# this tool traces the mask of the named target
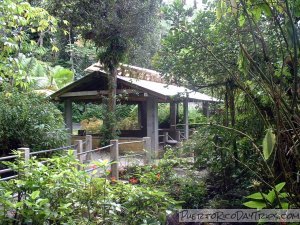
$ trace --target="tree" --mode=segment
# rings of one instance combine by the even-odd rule
[[[1,35],[0,42],[0,76],[3,80],[18,86],[25,87],[29,85],[23,80],[27,77],[26,71],[22,71],[19,66],[19,57],[20,53],[27,53],[32,54],[37,51],[42,40],[42,36],[46,34],[51,34],[56,31],[56,21],[54,17],[48,14],[48,12],[41,8],[33,7],[28,3],[20,0],[3,0],[0,5],[0,31]],[[52,50],[56,51],[55,43],[52,43]]]
[[[260,1],[234,0],[229,2],[221,1],[214,2],[210,10],[215,12],[214,16],[211,12],[199,12],[195,19],[186,20],[179,14],[174,13],[172,19],[172,28],[168,36],[163,42],[163,47],[156,60],[163,71],[172,75],[173,81],[184,82],[199,88],[206,87],[215,87],[215,92],[225,81],[225,103],[228,102],[228,106],[231,117],[231,125],[254,137],[257,142],[262,141],[262,136],[248,130],[248,126],[240,126],[246,122],[244,117],[237,125],[235,119],[244,101],[253,106],[246,105],[243,112],[254,111],[254,115],[259,116],[264,125],[263,129],[270,128],[276,135],[276,143],[273,163],[269,161],[263,166],[268,178],[273,177],[269,185],[274,186],[278,178],[287,181],[289,190],[294,196],[298,196],[299,185],[295,185],[293,172],[299,163],[299,159],[296,152],[297,144],[300,139],[298,128],[300,124],[298,99],[299,91],[299,20],[300,8],[298,2],[287,0],[281,2],[264,0]],[[175,9],[182,15],[185,13],[176,1]],[[295,204],[299,204],[299,197],[294,197]]]
[[[40,89],[57,90],[65,86],[70,83],[74,80],[74,76],[73,72],[68,69],[62,67],[57,65],[53,67],[46,62],[40,61],[33,57],[27,57],[23,54],[19,54],[19,67],[21,71],[26,71],[26,79],[29,84],[29,87],[36,90]]]
[[[83,38],[94,41],[98,50],[98,57],[108,71],[110,75],[108,76],[109,84],[108,104],[109,118],[106,125],[112,139],[116,136],[116,123],[114,113],[116,105],[116,90],[117,68],[120,62],[124,60],[130,46],[137,38],[141,38],[148,32],[150,32],[148,25],[151,20],[156,17],[159,1],[155,1],[145,0],[146,1],[137,0],[131,1],[123,0],[113,1],[115,0],[105,1],[77,1],[73,8],[71,8],[72,13],[81,16],[77,22],[77,26]]]

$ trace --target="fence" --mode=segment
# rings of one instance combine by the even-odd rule
[[[144,164],[147,164],[152,162],[151,148],[151,138],[149,137],[145,137],[141,139],[143,140],[124,142],[119,142],[119,140],[111,140],[109,145],[103,147],[90,150],[83,152],[81,148],[76,149],[81,153],[77,153],[78,159],[81,163],[83,159],[79,156],[84,156],[88,157],[89,156],[84,154],[90,154],[91,153],[100,151],[109,148],[110,152],[109,160],[111,163],[111,176],[115,178],[117,181],[119,178],[119,168],[122,163],[122,159],[139,156],[143,157]],[[122,156],[120,156],[119,151],[119,146],[121,145],[134,144],[136,143],[143,143],[143,149],[145,152],[145,154],[129,154]],[[88,170],[88,173],[89,172],[99,168],[98,167],[94,167],[93,169]],[[77,141],[79,147],[80,145],[81,147],[80,141]]]
[[[188,137],[194,133],[195,132],[195,128],[192,128],[188,129],[189,134],[187,138],[185,135],[185,133],[184,129],[179,129],[178,126],[183,126],[186,124],[175,124],[177,125],[172,125],[172,127],[175,127],[175,134],[173,130],[171,129],[159,129],[159,144],[165,145],[168,144],[175,145],[180,142],[188,140]],[[175,135],[173,138],[169,135],[169,131],[170,133],[172,130],[173,135]],[[201,123],[193,123],[188,125],[194,125],[198,125]]]
[[[119,179],[119,166],[121,159],[131,157],[142,156],[145,164],[152,163],[151,146],[151,137],[145,137],[138,141],[123,142],[119,142],[119,140],[111,140],[109,145],[100,148],[92,149],[92,135],[86,135],[86,140],[84,141],[80,140],[76,140],[74,145],[67,146],[59,148],[39,151],[35,152],[30,152],[30,148],[20,148],[17,150],[21,152],[20,156],[25,160],[25,162],[29,160],[31,156],[40,154],[72,149],[76,158],[78,159],[80,163],[85,163],[91,159],[91,154],[95,152],[101,152],[102,150],[109,149],[110,154],[109,159],[110,157],[110,162],[114,162],[111,165],[111,174],[115,179]],[[139,154],[134,154],[123,156],[119,156],[119,145],[129,144],[133,144],[135,143],[143,143],[143,150],[145,151],[145,155]],[[12,156],[8,156],[0,158],[0,161],[4,161],[12,159],[15,159],[19,157],[17,154]],[[0,170],[0,174],[8,173],[13,171],[11,168]],[[15,178],[19,175],[15,175],[0,179],[0,181],[3,181]],[[94,168],[91,170],[85,170],[89,172],[94,170],[98,168]]]
[[[0,158],[0,161],[6,161],[12,159],[16,159],[20,157],[24,159],[26,163],[30,158],[30,156],[46,153],[65,150],[74,149],[78,146],[75,145],[69,145],[71,146],[66,146],[58,148],[46,150],[43,150],[35,152],[30,152],[30,149],[28,148],[19,148],[16,150],[22,153],[19,155],[15,155],[3,157]],[[12,172],[14,171],[10,168],[6,168],[8,169],[4,169],[0,170],[0,174],[4,174],[7,173]],[[0,181],[3,181],[15,178],[19,175],[14,175],[12,176],[11,176],[0,179]]]

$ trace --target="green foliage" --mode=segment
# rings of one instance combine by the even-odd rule
[[[217,121],[219,128],[228,127],[221,131],[217,129],[208,131],[206,127],[198,131],[200,133],[187,146],[202,154],[196,155],[197,161],[207,165],[211,171],[218,172],[219,178],[224,181],[224,187],[239,180],[244,172],[250,177],[256,176],[272,184],[280,178],[286,182],[290,193],[299,206],[298,186],[295,182],[295,173],[299,168],[299,160],[296,151],[287,149],[295,149],[299,138],[297,128],[300,122],[295,120],[299,113],[298,101],[299,97],[299,30],[298,5],[294,1],[286,0],[280,3],[268,0],[263,2],[243,0],[233,1],[211,1],[206,10],[196,12],[192,16],[180,1],[176,1],[169,5],[165,11],[166,17],[170,22],[171,28],[167,36],[163,39],[161,48],[154,60],[158,68],[173,82],[190,85],[194,89],[200,88],[213,89],[213,94],[219,94],[224,101],[224,108],[220,110],[220,115]],[[265,163],[274,154],[273,163]],[[246,187],[247,180],[240,185]],[[271,127],[266,136],[264,131]]]
[[[73,122],[79,122],[83,120],[88,119],[95,117],[95,118],[103,120],[104,119],[105,109],[105,105],[103,104],[87,104],[73,103],[72,107],[73,109]],[[118,121],[120,121],[126,118],[127,117],[133,117],[135,114],[135,106],[128,105],[124,104],[118,104],[116,107],[116,116]]]
[[[151,188],[147,188],[119,182],[114,182],[110,183],[106,178],[97,178],[92,175],[76,168],[80,167],[85,169],[85,165],[80,165],[74,156],[71,150],[68,154],[62,153],[61,155],[45,159],[43,164],[36,159],[32,159],[27,163],[20,161],[16,164],[9,163],[10,167],[19,172],[19,175],[17,179],[4,182],[0,182],[0,201],[2,205],[0,212],[0,216],[1,222],[8,224],[15,222],[24,224],[28,223],[37,224],[111,224],[163,224],[169,210],[173,210],[177,202],[168,197],[167,193]],[[94,163],[104,171],[110,164],[104,161]],[[18,198],[12,197],[16,194],[20,197]]]
[[[137,105],[133,107],[127,106],[128,107],[123,107],[122,106],[123,110],[119,112],[122,112],[122,115],[119,116],[120,120],[117,125],[118,129],[121,130],[138,130],[141,128],[139,127],[138,126],[138,107]],[[131,108],[131,110],[128,114],[126,112],[126,108],[128,111],[128,108]],[[127,115],[126,117],[126,113]]]
[[[66,142],[67,134],[65,130],[62,116],[59,110],[43,96],[37,94],[32,92],[26,92],[22,93],[14,89],[6,88],[4,91],[0,92],[0,144],[1,154],[8,154],[11,150],[27,146],[34,150],[48,149],[61,146]]]
[[[160,103],[158,109],[159,127],[162,128],[169,128],[170,126],[170,105],[166,103]],[[207,119],[198,108],[199,107],[190,107],[189,110],[189,121],[190,127],[194,127],[196,126],[195,124],[207,121]],[[182,104],[178,104],[178,116],[177,114],[178,120],[178,124],[182,124],[184,123],[183,118],[183,108]],[[179,125],[178,128],[181,128]]]
[[[124,178],[129,178],[129,180],[133,178],[137,180],[138,186],[141,186],[153,188],[157,188],[164,191],[169,193],[171,197],[180,202],[183,208],[201,208],[204,206],[207,199],[206,185],[203,178],[196,177],[195,170],[190,167],[186,159],[178,157],[179,155],[171,149],[167,149],[166,153],[165,153],[163,158],[159,161],[158,165],[152,165],[138,166],[126,168]],[[180,174],[176,172],[176,168],[184,170],[184,174]]]
[[[246,197],[246,198],[251,199],[251,201],[245,202],[244,205],[250,208],[260,209],[267,208],[277,208],[288,209],[289,207],[289,203],[287,199],[288,195],[286,192],[281,192],[281,191],[284,187],[286,183],[284,182],[278,184],[267,193],[259,192],[254,193]]]
[[[59,57],[59,63],[64,66],[66,66],[72,68],[73,72],[74,72],[75,80],[77,80],[84,76],[86,73],[84,70],[91,65],[97,61],[96,49],[94,43],[89,41],[85,41],[81,39],[83,38],[78,38],[74,44],[70,43],[66,46],[64,46],[64,42],[63,41],[61,42],[62,46],[61,47],[62,49],[61,54]],[[62,56],[64,50],[69,54],[67,60],[62,58],[65,56]],[[67,37],[63,36],[62,39]],[[73,22],[72,20],[71,23]]]
[[[23,78],[28,81],[29,87],[33,89],[42,89],[57,90],[65,86],[73,81],[74,77],[73,72],[68,69],[64,68],[60,66],[55,66],[53,67],[49,65],[49,63],[38,60],[32,56],[27,58],[24,54],[19,54],[19,66],[21,71],[27,71]]]
[[[268,160],[274,149],[275,143],[276,142],[275,139],[276,137],[272,130],[273,129],[268,129],[264,139],[263,142],[263,155],[265,160]]]
[[[102,119],[103,121],[104,117],[103,114],[105,109],[103,105],[93,104],[89,104],[85,106],[85,110],[84,111],[80,117],[79,121],[86,119],[92,118],[94,117],[98,119]]]
[[[28,84],[23,80],[27,71],[20,68],[19,53],[23,52],[27,52],[28,49],[31,54],[41,45],[42,37],[35,39],[31,37],[35,35],[38,36],[40,35],[51,34],[56,31],[56,20],[43,9],[38,7],[32,7],[28,2],[19,0],[3,0],[0,6],[0,10],[1,14],[0,23],[1,36],[0,43],[0,62],[1,60],[0,68],[0,77],[11,82],[15,85],[23,87],[27,87]],[[56,49],[53,42],[52,43],[53,47],[52,48],[54,52]]]

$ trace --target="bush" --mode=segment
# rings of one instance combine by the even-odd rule
[[[82,129],[87,131],[88,133],[95,134],[99,134],[102,126],[103,125],[103,121],[99,119],[95,118],[97,117],[92,117],[94,118],[86,119],[82,120],[80,124]]]
[[[64,122],[60,111],[51,103],[45,97],[32,92],[20,92],[16,90],[7,90],[0,92],[0,150],[2,155],[8,154],[12,149],[16,149],[20,147],[25,147],[27,146],[33,150],[39,150],[52,148],[61,146],[66,143],[67,134],[64,128]]]
[[[203,208],[205,204],[207,199],[207,195],[206,184],[203,177],[199,177],[196,172],[186,160],[182,158],[178,158],[174,152],[170,149],[168,149],[164,156],[164,158],[159,161],[158,165],[152,165],[138,166],[130,167],[125,170],[125,174],[124,178],[136,179],[138,186],[142,186],[156,188],[168,192],[170,196],[176,200],[181,202],[183,208],[196,208]],[[176,171],[176,169],[183,169],[181,173]]]
[[[0,201],[1,205],[0,214],[0,221],[6,224],[49,224],[146,224],[164,224],[168,210],[174,209],[177,203],[165,193],[153,188],[149,188],[118,182],[104,178],[96,178],[82,170],[78,170],[79,166],[85,170],[85,165],[81,165],[75,160],[72,150],[67,154],[63,154],[52,158],[42,159],[46,162],[42,164],[35,159],[31,159],[26,165],[24,161],[20,161],[16,164],[10,163],[10,167],[19,172],[19,178],[5,182],[0,182]],[[105,171],[109,165],[106,161],[95,162],[95,165]],[[12,197],[16,194],[19,198]]]
[[[158,109],[159,127],[162,128],[169,128],[170,124],[170,105],[166,103],[160,103]],[[199,108],[197,107],[190,107],[189,110],[189,120],[190,128],[192,127],[196,127],[196,125],[194,124],[206,122],[207,121],[207,117],[203,115],[203,114]],[[182,104],[178,104],[178,116],[177,114],[178,119],[177,123],[179,124],[183,124],[184,123],[183,118],[183,106]],[[180,125],[179,128],[181,128]]]

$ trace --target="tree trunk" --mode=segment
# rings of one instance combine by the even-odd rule
[[[110,73],[108,79],[108,85],[109,83],[108,90],[108,105],[109,119],[107,122],[109,123],[107,127],[108,128],[108,132],[110,132],[111,137],[114,138],[116,137],[116,113],[115,115],[116,107],[116,98],[117,80],[117,67],[114,67],[110,69]]]
[[[234,89],[233,84],[229,84],[229,86],[228,91],[229,91],[228,95],[229,105],[231,121],[231,127],[235,128],[235,121],[236,123],[235,114],[235,106]],[[238,155],[237,144],[235,139],[233,139],[232,142],[233,149],[233,153],[235,158],[238,159]],[[235,159],[235,167],[239,166],[238,165],[237,161]]]

